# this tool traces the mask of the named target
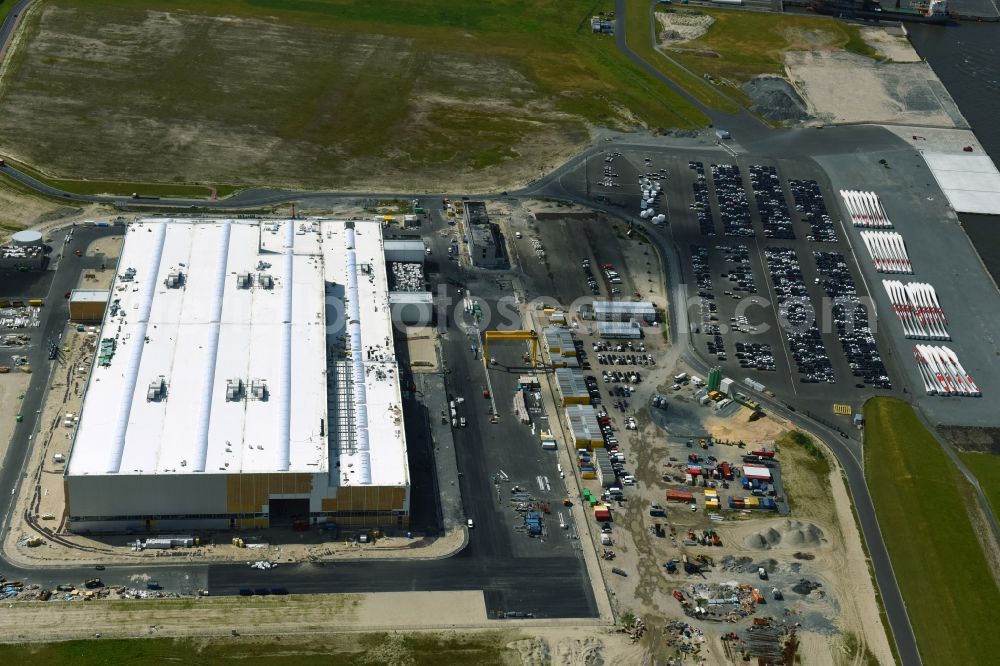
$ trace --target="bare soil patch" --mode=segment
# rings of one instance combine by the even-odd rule
[[[827,123],[882,122],[892,124],[913,124],[954,128],[968,126],[956,105],[930,67],[924,63],[894,64],[876,62],[868,58],[845,52],[811,51],[792,51],[785,54],[787,76],[808,104],[810,114]]]
[[[656,12],[655,16],[661,28],[659,39],[663,45],[673,45],[696,39],[704,35],[715,21],[713,17],[707,14],[683,12]]]

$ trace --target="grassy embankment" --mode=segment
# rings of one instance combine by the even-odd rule
[[[590,34],[589,21],[593,0],[501,0],[487,3],[441,0],[372,3],[361,0],[204,0],[196,3],[161,0],[50,0],[27,20],[25,45],[17,51],[0,97],[0,130],[12,152],[56,175],[73,191],[158,192],[150,183],[175,184],[185,196],[214,183],[353,189],[377,180],[410,189],[457,182],[463,176],[495,168],[498,179],[513,169],[536,176],[588,142],[590,126],[667,128],[703,126],[708,121],[694,106],[653,79],[618,51],[612,38]],[[91,45],[84,57],[71,46],[83,40]]]
[[[784,75],[784,56],[787,51],[818,49],[822,50],[839,49],[870,57],[879,55],[862,38],[858,26],[842,23],[830,18],[793,15],[780,15],[721,9],[658,8],[657,11],[674,12],[691,12],[709,15],[716,19],[705,35],[668,51],[672,57],[699,76],[708,75],[719,84],[726,84],[726,93],[748,104],[749,99],[739,87],[756,76],[763,74]]]
[[[225,664],[229,663],[250,666],[291,666],[304,663],[321,663],[329,666],[397,663],[418,666],[446,663],[458,666],[500,665],[510,663],[514,656],[493,633],[448,636],[433,634],[372,633],[368,634],[338,634],[321,637],[252,637],[212,640],[142,638],[126,640],[95,640],[58,642],[46,644],[0,645],[0,661],[12,664],[72,664],[76,666],[101,666],[109,664]]]
[[[865,404],[865,473],[879,521],[924,663],[982,663],[984,637],[991,635],[1000,596],[966,511],[971,499],[971,487],[957,471],[932,435],[925,429],[907,402],[877,397]]]
[[[981,452],[959,452],[959,457],[977,478],[983,491],[986,496],[995,515],[1000,515],[1000,456],[994,454]]]
[[[134,193],[149,197],[198,198],[210,198],[214,191],[216,198],[222,198],[235,192],[242,188],[229,185],[221,185],[213,186],[207,185],[172,183],[149,183],[51,178],[30,166],[11,160],[7,160],[11,165],[24,173],[49,186],[66,192],[83,195],[108,195],[129,197]],[[34,192],[5,175],[3,179],[16,184],[24,191]]]

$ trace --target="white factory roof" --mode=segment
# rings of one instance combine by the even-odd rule
[[[107,302],[109,299],[110,290],[94,290],[74,289],[71,293],[71,301],[78,302]]]
[[[1000,173],[989,157],[984,155],[957,154],[926,152],[923,155],[934,177],[954,210],[961,213],[1000,214]]]
[[[248,221],[145,220],[129,226],[101,332],[99,348],[114,339],[114,350],[105,364],[98,360],[93,368],[68,469],[68,475],[322,471],[327,466],[327,440],[320,422],[326,418],[326,374],[324,364],[324,323],[322,259],[315,243],[293,232],[294,221],[265,227]],[[243,383],[242,399],[230,399],[226,388],[231,380]],[[165,397],[150,399],[151,384],[163,378]],[[182,280],[177,288],[168,288],[168,276],[179,273]],[[251,288],[240,288],[239,276],[250,274]],[[265,394],[253,395],[254,382],[266,386]],[[285,253],[293,242],[295,254]]]
[[[594,300],[593,305],[595,313],[639,314],[655,314],[655,307],[653,303],[648,301],[627,301],[619,300],[615,301],[601,300]]]
[[[330,348],[340,350],[344,372],[338,374],[335,390],[342,395],[330,401],[344,404],[343,395],[349,391],[355,424],[349,433],[338,432],[340,419],[331,413],[331,434],[339,443],[332,457],[330,485],[359,485],[394,486],[408,483],[408,469],[399,377],[393,346],[393,334],[381,226],[378,221],[355,221],[347,223],[323,221],[321,225],[325,258],[325,278],[335,299],[344,301],[343,316],[330,318],[328,329]],[[352,265],[356,284],[352,285]]]

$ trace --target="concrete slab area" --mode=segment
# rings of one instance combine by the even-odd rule
[[[951,153],[925,152],[924,157],[936,180],[955,211],[962,213],[993,214],[1000,214],[1000,173],[987,155],[977,155],[970,153]]]
[[[878,287],[885,275],[876,273],[870,261],[863,258],[858,262],[876,304],[879,325],[893,346],[886,354],[895,354],[898,367],[903,370],[912,397],[932,422],[949,425],[1000,426],[1000,415],[994,406],[994,399],[1000,389],[1000,357],[996,352],[1000,342],[991,314],[1000,311],[1000,295],[950,206],[945,195],[935,181],[921,154],[902,143],[899,148],[820,157],[816,159],[825,168],[835,189],[865,189],[877,192],[891,219],[896,221],[896,230],[904,236],[914,269],[913,280],[932,283],[948,318],[952,341],[948,344],[983,391],[983,398],[947,398],[924,395],[916,364],[912,359],[913,340],[907,340],[891,309],[885,290]],[[855,248],[861,243],[858,229],[849,226],[848,233]],[[885,167],[877,162],[886,159]]]

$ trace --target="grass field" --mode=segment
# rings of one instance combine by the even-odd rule
[[[262,184],[350,189],[415,190],[497,186],[535,178],[590,143],[590,127],[696,127],[708,122],[694,107],[641,71],[617,51],[612,38],[590,34],[589,22],[594,0],[502,0],[478,4],[457,0],[415,0],[375,3],[357,0],[41,0],[26,20],[24,36],[0,89],[0,152],[43,169],[55,180],[104,181],[92,187],[150,182],[200,187],[218,183],[239,186]]]
[[[975,475],[982,489],[988,500],[995,515],[1000,515],[1000,456],[988,453],[972,452],[960,452],[958,455],[965,464]]]
[[[819,50],[840,49],[872,57],[878,54],[863,41],[858,26],[842,23],[831,18],[793,15],[781,15],[733,10],[698,8],[697,12],[710,15],[716,20],[704,36],[682,44],[685,50],[672,52],[673,57],[691,70],[700,74],[708,74],[717,80],[731,82],[738,86],[761,74],[783,75],[784,52],[791,50]]]
[[[876,398],[865,404],[865,474],[892,563],[925,664],[962,664],[983,663],[983,642],[992,630],[1000,597],[967,513],[971,490],[931,434],[925,429],[908,404],[894,399]]]
[[[277,637],[273,638],[242,637],[216,641],[148,638],[129,640],[92,640],[23,645],[0,644],[0,660],[12,664],[72,664],[76,666],[102,666],[110,664],[165,664],[182,663],[196,666],[231,663],[252,666],[289,666],[305,663],[319,663],[331,665],[382,664],[434,665],[445,663],[460,666],[497,665],[511,663],[512,652],[505,650],[499,636],[490,633],[463,635],[374,633],[370,634],[338,634],[320,638]]]
[[[693,74],[678,65],[654,47],[651,29],[652,17],[650,12],[651,0],[627,0],[626,36],[629,47],[644,59],[687,90],[694,98],[709,108],[734,113],[739,110],[739,104],[722,94],[697,74]],[[733,91],[728,94],[739,94],[739,91]]]

